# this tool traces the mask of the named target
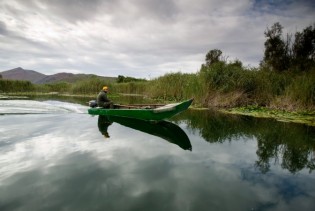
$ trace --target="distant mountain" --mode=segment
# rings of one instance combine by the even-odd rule
[[[32,70],[26,70],[20,67],[1,72],[0,73],[1,74],[3,79],[20,80],[27,80],[32,82],[33,83],[34,83],[39,80],[47,76],[45,75],[40,73]]]
[[[48,83],[65,82],[73,83],[77,81],[85,79],[94,76],[99,77],[105,80],[114,81],[116,81],[117,77],[107,77],[99,76],[91,74],[83,74],[63,73],[59,73],[52,75],[47,75],[31,70],[26,70],[20,67],[13,69],[1,72],[0,73],[1,74],[3,79],[20,80],[26,80],[31,82],[35,84],[44,84]]]

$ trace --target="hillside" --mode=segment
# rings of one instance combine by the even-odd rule
[[[18,80],[25,80],[33,82],[31,83],[36,83],[36,81],[38,81],[47,76],[43,74],[32,70],[26,70],[20,67],[1,72],[0,73],[1,74],[3,79]]]
[[[0,73],[1,74],[3,79],[18,80],[24,80],[29,81],[35,84],[44,84],[48,83],[67,82],[72,83],[91,77],[96,76],[101,78],[105,80],[114,81],[116,81],[117,77],[108,77],[100,76],[89,74],[83,74],[63,73],[59,73],[51,75],[47,75],[31,70],[26,70],[20,67],[1,72]]]

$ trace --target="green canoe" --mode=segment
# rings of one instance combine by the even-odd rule
[[[125,117],[144,120],[155,121],[160,121],[166,119],[167,119],[188,109],[188,108],[191,104],[193,100],[194,99],[192,99],[179,103],[175,103],[164,105],[115,105],[115,109],[106,109],[97,107],[88,109],[88,113],[92,115],[99,115],[116,116]]]

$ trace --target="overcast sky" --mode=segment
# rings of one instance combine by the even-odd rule
[[[309,0],[144,0],[0,0],[0,71],[8,70],[17,67],[34,70],[48,75],[60,72],[85,73],[91,73],[106,76],[116,76],[120,75],[144,78],[153,78],[171,72],[197,72],[204,61],[205,56],[208,51],[216,48],[222,50],[224,55],[231,60],[238,59],[246,65],[257,66],[263,57],[264,45],[264,31],[274,23],[279,22],[284,28],[284,33],[294,33],[302,30],[315,22],[315,0]]]

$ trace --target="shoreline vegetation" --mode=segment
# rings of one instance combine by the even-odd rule
[[[0,79],[0,94],[13,93],[57,94],[72,96],[91,97],[95,98],[102,86],[106,84],[110,87],[111,95],[137,95],[167,103],[182,101],[186,99],[194,98],[193,108],[214,108],[226,113],[248,115],[258,117],[269,117],[284,121],[303,123],[309,125],[315,126],[315,25],[307,27],[301,32],[296,32],[295,36],[290,35],[282,36],[282,25],[276,23],[265,31],[265,44],[264,57],[258,68],[245,67],[240,60],[228,61],[227,57],[222,55],[222,51],[218,49],[210,50],[205,57],[205,62],[196,73],[185,73],[177,72],[169,73],[154,79],[149,80],[120,76],[116,82],[107,81],[96,76],[81,80],[74,83],[62,82],[51,84],[33,84],[28,81],[19,81]]]
[[[196,110],[207,110],[211,109],[222,113],[234,115],[241,115],[250,116],[258,118],[268,118],[278,120],[276,121],[289,122],[303,124],[310,126],[315,126],[315,110],[309,110],[289,111],[264,107],[255,106],[235,107],[230,108],[210,107],[201,107],[195,104],[189,109]],[[95,99],[95,94],[83,95],[65,94],[61,94],[57,92],[49,93],[38,93],[32,92],[28,93],[22,92],[20,93],[6,93],[6,95],[0,95],[0,99],[28,99],[28,96],[51,96],[74,97],[81,97]],[[146,97],[139,94],[127,94],[122,93],[109,96],[114,99],[120,96],[127,96]],[[166,102],[160,99],[159,102]],[[170,103],[176,101],[166,101]]]
[[[250,116],[258,118],[270,118],[274,119],[278,121],[287,122],[297,123],[304,124],[310,126],[315,126],[315,112],[313,111],[307,112],[303,111],[291,112],[282,110],[274,109],[270,109],[263,107],[254,107],[250,106],[248,107],[242,107],[227,109],[220,110],[221,112],[229,114],[243,115]]]

